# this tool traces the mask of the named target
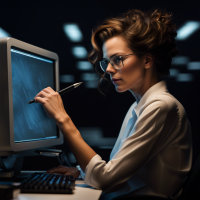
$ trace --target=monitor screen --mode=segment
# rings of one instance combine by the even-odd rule
[[[19,143],[57,138],[58,134],[57,127],[53,119],[50,119],[46,114],[41,104],[36,103],[28,104],[28,102],[34,98],[36,94],[46,87],[51,86],[55,91],[55,68],[54,61],[22,50],[11,47],[11,56],[12,76],[13,110],[14,132],[14,142]]]

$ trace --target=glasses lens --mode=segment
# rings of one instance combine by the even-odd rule
[[[116,69],[119,69],[123,67],[122,62],[122,57],[120,56],[116,56],[111,59],[111,64],[115,66]]]
[[[102,60],[101,62],[100,60],[100,66],[103,71],[106,72],[107,66],[108,66],[108,62],[106,60]]]

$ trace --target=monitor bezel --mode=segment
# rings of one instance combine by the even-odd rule
[[[59,89],[59,61],[58,56],[56,53],[40,48],[24,42],[17,40],[13,38],[9,38],[7,41],[7,57],[8,77],[8,92],[9,108],[9,112],[10,142],[10,146],[12,150],[16,152],[25,150],[41,148],[50,146],[59,145],[63,143],[63,135],[62,135],[57,126],[57,133],[58,137],[54,139],[50,139],[37,141],[24,142],[20,143],[16,143],[14,140],[14,132],[13,105],[13,101],[12,80],[12,76],[11,55],[11,48],[21,49],[19,50],[23,51],[37,55],[54,61],[54,70],[55,74],[54,78],[55,82],[55,90],[58,91]]]

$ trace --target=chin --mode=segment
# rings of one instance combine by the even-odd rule
[[[128,89],[122,88],[115,86],[116,91],[120,93],[126,92],[127,90]]]

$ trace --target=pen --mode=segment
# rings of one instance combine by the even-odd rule
[[[70,86],[68,86],[68,87],[63,89],[59,91],[57,91],[60,95],[64,94],[64,93],[69,91],[77,87],[81,84],[83,83],[81,82],[77,83],[76,83]],[[29,100],[28,104],[34,103],[35,101],[35,99],[34,99],[30,101]]]

